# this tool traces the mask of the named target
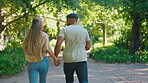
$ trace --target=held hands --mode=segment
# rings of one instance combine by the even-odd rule
[[[48,49],[47,52],[54,60],[54,65],[56,66],[60,65],[60,59],[57,58],[54,54],[51,49]]]
[[[60,58],[59,60],[58,58],[54,60],[54,65],[56,66],[60,65]]]

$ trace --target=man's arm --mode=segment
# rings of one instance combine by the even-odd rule
[[[56,57],[51,49],[48,49],[47,52],[54,60],[54,65],[57,66],[60,64],[60,59],[59,59]]]
[[[57,55],[59,54],[61,45],[64,40],[65,39],[61,36],[59,36],[57,40],[56,45],[54,51],[55,56],[59,56]]]
[[[86,41],[86,48],[85,46],[86,50],[89,50],[91,46],[90,43],[90,41]]]

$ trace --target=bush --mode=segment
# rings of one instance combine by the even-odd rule
[[[130,51],[122,48],[120,48],[116,46],[111,45],[113,46],[109,46],[97,48],[91,51],[91,55],[93,58],[99,60],[97,61],[101,61],[109,63],[127,63],[142,62],[147,63],[148,61],[148,55],[147,54],[143,55],[138,55],[140,54],[136,55],[129,55],[128,52]]]
[[[26,62],[25,58],[23,54],[23,51],[21,43],[18,41],[9,41],[6,45],[5,50],[0,52],[0,64],[1,62],[0,67],[0,76],[12,75],[17,73],[23,70],[26,64]]]

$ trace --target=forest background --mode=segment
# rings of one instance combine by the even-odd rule
[[[43,17],[45,24],[45,31],[49,36],[50,41],[50,45],[54,48],[57,35],[58,35],[61,28],[65,27],[66,15],[70,13],[74,13],[78,14],[79,18],[78,23],[82,26],[88,30],[91,40],[91,49],[89,55],[93,58],[101,62],[112,63],[148,63],[148,0],[0,0],[0,50],[1,48],[0,55],[0,76],[12,75],[21,71],[22,71],[27,63],[24,58],[22,47],[22,43],[24,39],[26,31],[30,28],[32,21],[33,17]],[[65,49],[63,44],[61,50]]]

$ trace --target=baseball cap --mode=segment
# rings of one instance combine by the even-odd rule
[[[78,19],[78,18],[77,14],[73,13],[70,14],[65,17],[68,18],[74,18]]]

